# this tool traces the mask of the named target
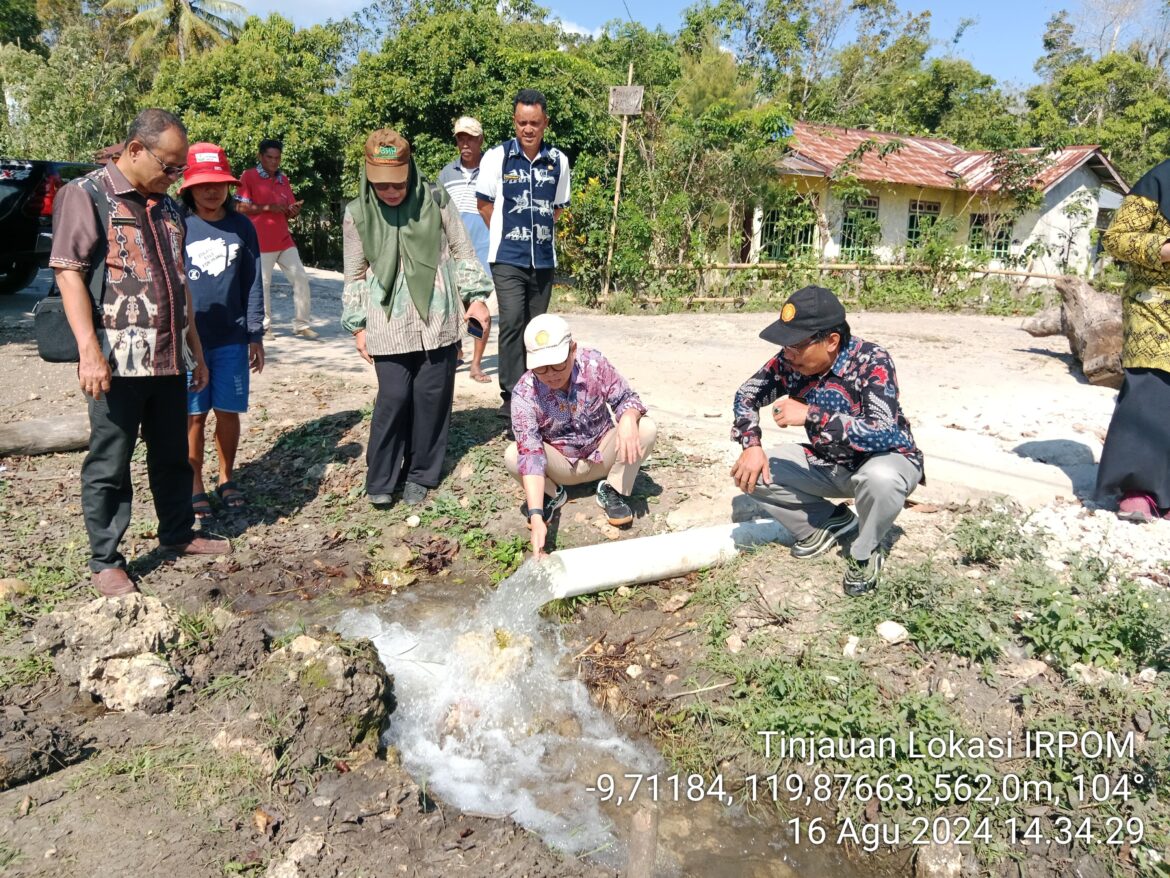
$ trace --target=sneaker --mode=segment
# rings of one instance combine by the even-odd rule
[[[305,327],[295,331],[294,335],[306,339],[315,340],[319,338],[319,333],[309,327]]]
[[[426,500],[429,490],[424,486],[413,482],[407,481],[404,486],[403,491],[403,500],[406,504],[414,506],[422,504]]]
[[[1124,496],[1119,505],[1117,517],[1123,520],[1140,523],[1148,522],[1161,516],[1159,510],[1153,497],[1147,494],[1135,493],[1129,493]]]
[[[627,526],[633,521],[633,513],[625,497],[622,495],[607,482],[601,481],[598,485],[596,496],[598,505],[604,509],[609,523],[614,526]]]
[[[879,583],[880,573],[883,562],[883,554],[879,551],[875,551],[868,560],[862,561],[855,559],[849,554],[846,558],[846,570],[842,583],[845,594],[852,597],[857,597],[875,589]]]
[[[558,486],[556,493],[551,497],[546,497],[543,507],[544,511],[544,519],[546,523],[550,521],[552,517],[558,510],[564,506],[567,501],[567,492],[563,486]],[[529,517],[527,504],[522,504],[521,511],[527,521]]]
[[[822,527],[809,536],[796,542],[791,549],[792,556],[801,559],[806,559],[818,556],[828,550],[843,537],[858,529],[858,520],[846,504],[838,504],[833,514]]]
[[[393,498],[392,494],[369,494],[368,499],[371,505],[378,508],[388,508],[393,505]]]

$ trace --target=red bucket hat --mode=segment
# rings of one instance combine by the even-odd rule
[[[191,186],[206,183],[239,183],[238,179],[232,176],[229,162],[223,149],[214,143],[201,142],[190,146],[187,158],[187,169],[184,173],[179,192]]]

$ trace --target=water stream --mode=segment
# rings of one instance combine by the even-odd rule
[[[832,847],[799,850],[790,843],[780,819],[757,821],[713,799],[686,801],[684,780],[676,803],[666,763],[652,746],[621,734],[606,713],[593,705],[585,686],[579,681],[556,626],[540,618],[537,611],[549,598],[548,581],[530,561],[495,591],[481,598],[466,586],[436,585],[416,587],[382,606],[345,610],[333,624],[344,636],[371,638],[394,681],[397,708],[391,717],[387,743],[399,751],[404,767],[432,794],[466,812],[511,817],[558,849],[617,868],[626,865],[630,822],[639,806],[621,805],[597,791],[599,775],[609,775],[628,786],[622,775],[658,776],[656,875],[791,876],[847,878],[863,874]]]

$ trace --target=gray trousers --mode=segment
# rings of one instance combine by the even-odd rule
[[[772,485],[758,483],[751,495],[767,512],[800,540],[810,536],[830,518],[836,506],[824,498],[854,497],[856,501],[860,527],[850,549],[854,559],[865,560],[876,550],[903,507],[906,499],[918,485],[922,472],[903,455],[891,452],[872,456],[855,473],[842,466],[811,465],[803,446],[787,443],[767,451]]]

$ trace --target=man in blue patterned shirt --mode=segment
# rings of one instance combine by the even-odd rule
[[[554,243],[554,223],[570,200],[570,165],[564,153],[543,141],[549,121],[545,96],[534,89],[523,89],[515,96],[513,120],[516,137],[489,150],[482,158],[476,190],[477,206],[490,232],[489,261],[499,308],[498,337],[499,347],[498,368],[502,400],[501,417],[510,418],[510,401],[513,388],[526,369],[523,332],[530,321],[548,310],[556,261]]]
[[[923,479],[923,459],[899,404],[894,366],[888,353],[878,345],[853,337],[841,302],[827,289],[810,285],[794,293],[783,305],[779,318],[759,335],[782,349],[739,389],[735,397],[732,439],[744,449],[730,473],[738,487],[749,494],[794,535],[793,557],[810,558],[823,553],[848,534],[858,531],[847,554],[843,589],[851,597],[870,591],[878,584],[883,558],[881,543],[911,493]],[[778,400],[771,415],[778,427],[804,426],[809,443],[781,445],[765,454],[761,444],[759,409]],[[846,504],[828,503],[829,498],[854,497],[858,511],[856,517]]]

